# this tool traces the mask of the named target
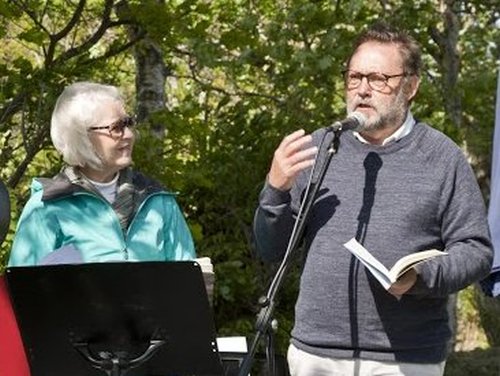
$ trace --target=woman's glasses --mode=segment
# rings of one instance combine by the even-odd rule
[[[109,134],[112,138],[117,139],[122,138],[126,127],[133,128],[136,124],[135,118],[130,116],[126,116],[122,118],[109,125],[105,126],[101,126],[89,127],[88,129],[93,131],[96,130],[108,130]]]

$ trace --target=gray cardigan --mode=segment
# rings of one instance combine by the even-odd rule
[[[390,360],[419,363],[436,363],[446,358],[451,336],[447,307],[448,295],[458,291],[487,275],[491,267],[492,253],[483,199],[474,175],[461,150],[445,135],[422,123],[417,123],[409,135],[384,147],[361,143],[349,132],[342,133],[338,152],[333,158],[310,215],[304,234],[307,255],[303,267],[291,341],[299,348],[320,356]],[[298,177],[290,192],[282,192],[266,184],[262,191],[254,222],[254,235],[258,254],[267,261],[278,261],[283,257],[302,193],[308,180],[309,170]],[[433,248],[445,250],[450,253],[417,266],[418,278],[416,285],[399,300],[388,293],[342,245],[354,236],[389,269],[403,255]],[[319,145],[325,133],[325,128],[313,133],[314,144]],[[332,134],[326,134],[324,145],[328,145]]]

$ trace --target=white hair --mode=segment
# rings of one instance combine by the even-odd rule
[[[123,103],[122,97],[118,89],[113,86],[89,82],[77,82],[66,87],[58,98],[52,114],[50,134],[54,146],[62,155],[64,160],[68,165],[81,167],[88,166],[98,169],[102,169],[102,163],[93,146],[89,137],[88,132],[89,127],[94,126],[99,123],[99,115],[101,112],[97,110],[107,101],[118,101]]]

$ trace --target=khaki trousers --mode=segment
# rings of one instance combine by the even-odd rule
[[[339,359],[316,356],[301,350],[290,344],[287,355],[289,368],[291,376],[444,376],[445,361],[437,364],[423,364],[380,361],[376,361],[360,359]]]

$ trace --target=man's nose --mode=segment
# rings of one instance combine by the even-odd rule
[[[371,95],[372,90],[368,82],[368,78],[366,77],[362,77],[361,81],[357,89],[357,92],[359,96],[365,97]]]

